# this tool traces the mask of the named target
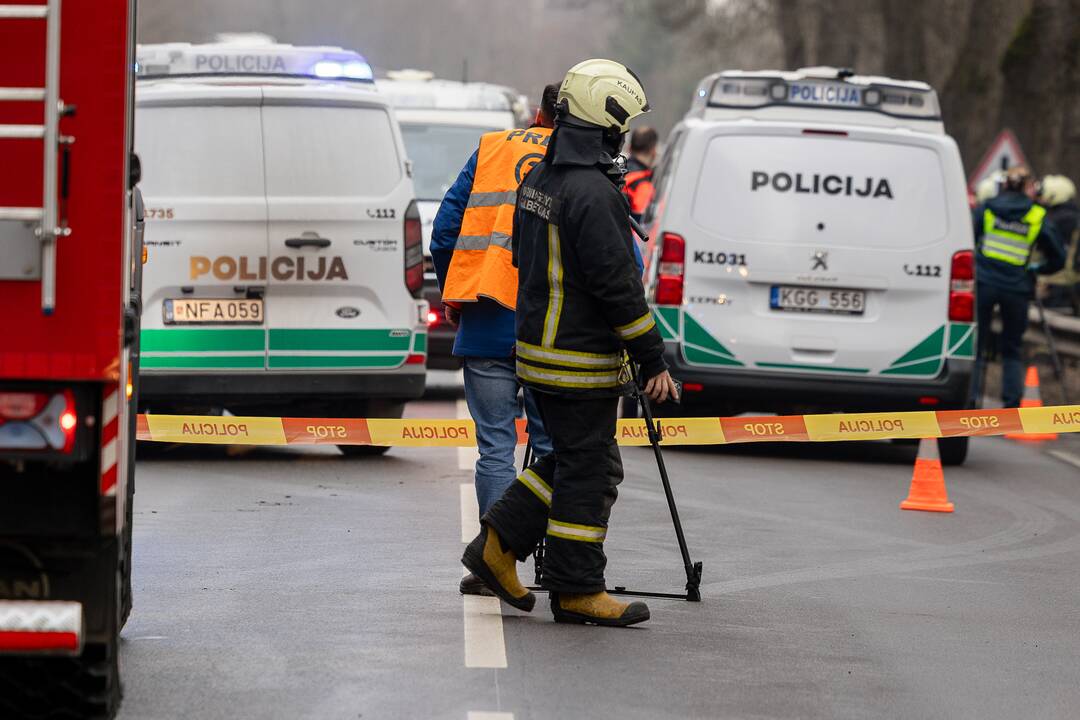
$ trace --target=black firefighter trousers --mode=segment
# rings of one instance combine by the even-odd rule
[[[519,560],[526,560],[546,533],[546,546],[542,584],[547,590],[577,593],[590,593],[604,591],[606,558],[603,549],[611,509],[617,497],[617,486],[623,479],[623,469],[615,437],[619,401],[618,397],[593,399],[536,392],[535,396],[555,450],[530,465],[483,517],[483,522],[494,529]]]

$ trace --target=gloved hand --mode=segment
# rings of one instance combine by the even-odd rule
[[[448,323],[448,324],[457,329],[460,319],[460,311],[449,305],[444,305],[444,316]]]
[[[649,379],[646,383],[644,390],[645,394],[653,401],[657,403],[664,403],[669,397],[678,401],[678,389],[674,381],[669,372],[666,370],[661,373]]]

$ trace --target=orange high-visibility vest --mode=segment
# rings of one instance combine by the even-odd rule
[[[529,170],[545,156],[552,129],[539,127],[486,133],[480,140],[476,169],[471,193],[463,216],[461,230],[454,249],[442,294],[444,302],[456,306],[465,302],[474,302],[483,297],[491,299],[511,310],[515,309],[518,283],[517,269],[512,266],[511,240],[517,188]]]
[[[650,168],[630,172],[625,175],[624,193],[628,199],[631,213],[642,215],[652,200],[655,189],[652,180],[654,171]]]

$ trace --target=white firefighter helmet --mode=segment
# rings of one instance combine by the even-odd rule
[[[561,107],[565,101],[569,115],[585,122],[604,128],[616,127],[621,134],[627,132],[632,119],[650,110],[643,86],[637,76],[629,69],[620,63],[604,59],[590,59],[577,64],[568,71],[560,87],[558,101]]]
[[[1043,178],[1041,185],[1041,193],[1043,201],[1051,207],[1070,201],[1076,197],[1076,188],[1074,183],[1067,177],[1063,175],[1048,175]]]
[[[975,189],[975,196],[978,203],[984,203],[998,195],[1005,178],[1005,173],[1002,171],[996,171],[990,176],[984,179],[978,183]]]

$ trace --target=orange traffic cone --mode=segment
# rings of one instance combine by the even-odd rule
[[[1044,407],[1041,397],[1037,366],[1032,365],[1027,368],[1025,379],[1024,392],[1021,402],[1020,408]],[[1007,438],[1028,442],[1039,442],[1059,439],[1055,433],[1011,433],[1006,435]]]
[[[948,501],[941,461],[938,448],[937,439],[930,438],[920,440],[918,455],[915,462],[914,471],[908,498],[900,504],[900,509],[942,512],[954,512],[954,504]]]

